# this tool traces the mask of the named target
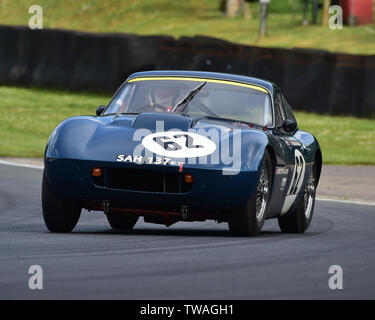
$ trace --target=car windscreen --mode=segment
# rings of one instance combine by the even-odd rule
[[[263,126],[266,125],[271,126],[273,123],[273,116],[270,97],[268,92],[263,88],[253,85],[228,81],[212,79],[167,77],[155,79],[156,78],[136,78],[129,81],[119,89],[104,114],[127,113],[160,112],[182,112],[187,115],[194,116],[207,116],[230,119],[249,122]],[[189,97],[189,93],[191,98],[185,101],[184,98]],[[191,95],[190,93],[195,90],[198,91]]]

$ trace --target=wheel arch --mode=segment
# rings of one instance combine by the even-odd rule
[[[265,149],[266,150],[267,150],[271,158],[272,170],[271,175],[272,173],[272,184],[273,182],[275,172],[276,162],[276,154],[274,150],[270,144],[268,144]]]
[[[320,178],[322,166],[322,154],[320,149],[317,149],[315,155],[314,160],[314,164],[316,177],[317,185],[318,183]]]

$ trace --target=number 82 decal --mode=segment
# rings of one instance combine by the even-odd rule
[[[145,148],[154,153],[160,155],[173,158],[183,158],[200,157],[212,154],[216,149],[216,144],[208,138],[196,133],[177,131],[170,131],[168,132],[160,132],[148,135],[142,139],[142,143]]]

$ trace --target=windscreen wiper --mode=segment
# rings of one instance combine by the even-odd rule
[[[206,81],[204,81],[198,86],[194,89],[188,92],[182,100],[178,102],[174,108],[173,107],[172,112],[176,112],[179,107],[184,104],[186,105],[181,109],[182,114],[186,108],[188,104],[194,97],[203,87],[206,83]]]

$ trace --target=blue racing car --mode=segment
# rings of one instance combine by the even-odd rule
[[[104,211],[111,228],[130,231],[141,216],[147,222],[171,225],[179,221],[202,221],[209,219],[228,223],[232,235],[253,236],[259,233],[266,219],[277,218],[282,232],[303,233],[308,227],[313,216],[316,188],[319,180],[322,164],[322,155],[318,141],[310,133],[299,130],[292,110],[279,88],[271,82],[244,76],[207,72],[179,71],[150,71],[132,74],[118,90],[108,105],[97,108],[96,116],[75,116],[62,121],[51,134],[46,147],[42,194],[43,217],[48,229],[53,232],[71,232],[77,223],[82,209]]]

